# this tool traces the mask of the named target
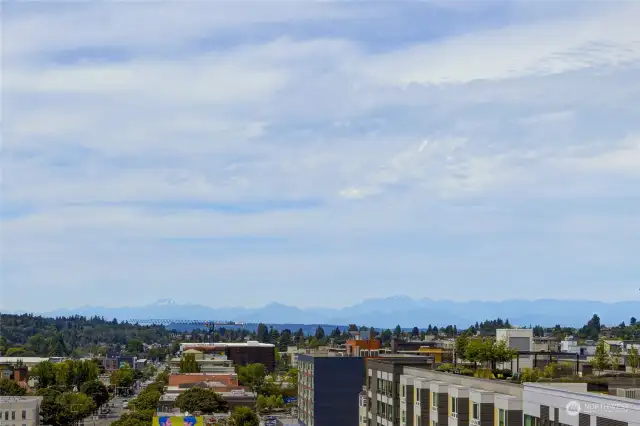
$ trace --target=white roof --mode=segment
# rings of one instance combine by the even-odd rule
[[[275,344],[264,343],[260,343],[256,341],[250,341],[243,343],[199,343],[189,342],[181,343],[182,347],[239,347],[249,347],[247,346],[253,347],[257,346],[262,347],[275,347]]]
[[[12,364],[16,363],[20,360],[22,360],[25,364],[28,363],[38,363],[44,361],[49,361],[49,358],[37,357],[0,357],[0,363],[7,363]]]

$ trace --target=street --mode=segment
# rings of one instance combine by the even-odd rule
[[[107,426],[119,419],[125,410],[124,410],[122,406],[123,402],[123,397],[115,397],[108,402],[111,411],[107,414],[101,415],[95,417],[91,416],[84,419],[80,426]]]

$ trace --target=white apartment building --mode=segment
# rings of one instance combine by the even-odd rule
[[[0,425],[5,426],[40,426],[40,406],[42,401],[42,397],[36,396],[0,396]]]
[[[528,383],[523,385],[501,380],[489,380],[439,372],[413,365],[400,365],[378,359],[373,362],[367,362],[367,374],[371,377],[362,396],[367,395],[367,402],[361,400],[359,408],[367,410],[366,423],[360,418],[360,426],[640,426],[640,400],[586,392],[587,383]]]
[[[523,395],[524,400],[523,404],[524,426],[540,426],[544,424],[560,424],[570,426],[640,426],[640,400],[631,399],[560,388],[546,384],[525,383]]]

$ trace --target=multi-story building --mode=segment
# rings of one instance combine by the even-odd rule
[[[303,426],[353,426],[358,424],[359,412],[359,398],[364,382],[364,359],[360,357],[334,356],[328,356],[324,354],[301,354],[298,358],[298,419]]]
[[[193,355],[198,368],[201,373],[218,374],[231,374],[235,372],[233,362],[227,358],[226,354],[214,353],[204,353],[201,351],[194,349],[189,349],[183,352],[183,356],[188,355]],[[175,357],[170,360],[170,370],[172,374],[180,373],[180,367],[181,357]]]
[[[392,356],[388,357],[372,358],[366,360],[367,375],[366,380],[366,386],[368,399],[367,406],[367,425],[380,425],[399,426],[401,414],[400,409],[401,394],[400,381],[404,366],[418,366],[423,368],[432,366],[433,359],[429,357],[409,356]],[[409,389],[404,389],[404,398],[408,398]]]
[[[256,341],[249,341],[245,343],[181,343],[181,352],[192,349],[208,354],[214,354],[223,355],[235,365],[240,365],[245,366],[249,364],[260,363],[264,365],[268,372],[274,372],[276,367],[275,345],[266,343],[260,343]]]
[[[0,423],[4,426],[40,426],[40,408],[42,401],[42,397],[38,396],[0,396]]]
[[[345,356],[368,357],[374,357],[379,356],[381,347],[381,341],[370,336],[364,337],[357,333],[352,334],[353,339],[348,339],[345,343]]]
[[[613,396],[561,389],[547,384],[527,383],[524,386],[524,401],[523,406],[524,426],[562,425],[571,426],[640,426],[640,400],[624,398]]]
[[[507,381],[483,379],[434,371],[422,365],[399,364],[394,367],[387,365],[386,372],[380,371],[381,359],[367,360],[367,375],[379,379],[367,381],[366,393],[368,397],[365,421],[360,421],[361,426],[559,426],[640,426],[640,400],[588,393],[586,383],[571,383],[519,384]],[[399,379],[399,389],[395,391],[395,383]],[[365,405],[361,399],[360,408]],[[399,411],[399,419],[395,415]]]

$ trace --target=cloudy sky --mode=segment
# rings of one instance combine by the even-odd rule
[[[137,305],[165,297],[210,305],[262,305],[275,300],[297,306],[347,306],[365,298],[395,295],[466,300],[552,297],[615,300],[640,300],[640,1],[473,1],[334,2],[266,1],[138,2],[3,2],[1,308],[43,310],[59,307]]]

